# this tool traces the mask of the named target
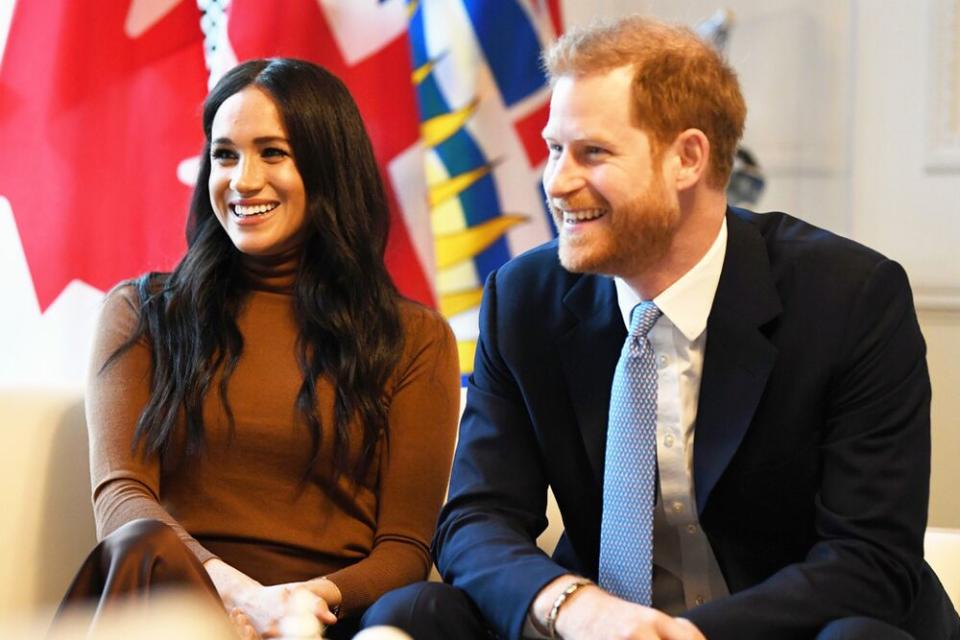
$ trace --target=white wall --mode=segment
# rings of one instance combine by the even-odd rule
[[[910,275],[926,340],[933,387],[933,463],[930,524],[960,528],[960,507],[954,494],[960,480],[960,402],[955,391],[960,383],[960,259],[960,168],[934,171],[928,168],[930,131],[938,89],[960,86],[960,65],[938,79],[933,64],[948,45],[935,38],[944,7],[960,7],[960,0],[776,0],[729,0],[721,3],[704,0],[602,0],[598,2],[567,0],[564,5],[567,24],[585,23],[597,16],[613,16],[636,12],[693,25],[722,7],[733,10],[736,22],[726,53],[741,79],[749,111],[744,143],[755,151],[768,176],[768,188],[758,210],[784,210],[873,247],[902,263]],[[960,97],[955,102],[955,121],[960,124]]]
[[[949,3],[932,0],[914,3],[854,1],[858,37],[851,44],[855,59],[851,183],[851,227],[854,237],[902,262],[910,275],[928,347],[928,358],[934,389],[933,414],[933,458],[931,524],[960,527],[960,507],[955,492],[960,483],[960,400],[956,391],[960,382],[960,262],[956,261],[960,242],[960,165],[946,172],[928,169],[930,139],[938,90],[944,89],[956,72],[937,78],[934,65],[946,43],[937,43],[937,31],[945,16],[940,12]]]
[[[727,56],[738,73],[749,108],[744,143],[758,157],[768,178],[768,188],[758,209],[789,211],[814,223],[844,233],[849,233],[849,127],[851,104],[849,83],[851,55],[847,45],[852,27],[849,3],[826,0],[780,0],[774,3],[751,0],[731,0],[721,3],[704,0],[671,1],[667,0],[607,0],[598,3],[568,0],[565,6],[567,24],[588,23],[595,15],[612,16],[638,12],[693,26],[711,15],[720,7],[732,10],[736,24],[727,45]]]

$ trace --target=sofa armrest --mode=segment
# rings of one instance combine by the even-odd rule
[[[90,491],[88,448],[81,390],[71,389],[24,389],[2,388],[0,392],[0,618],[57,604],[84,559],[96,542]]]

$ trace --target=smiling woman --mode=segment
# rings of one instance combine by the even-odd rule
[[[233,95],[222,104],[213,120],[209,186],[211,202],[218,218],[235,246],[245,254],[264,255],[283,253],[301,242],[305,219],[305,187],[295,163],[285,128],[276,104],[262,89],[251,86]]]
[[[244,637],[275,636],[281,619],[306,603],[331,638],[350,637],[365,610],[385,591],[425,578],[430,565],[428,547],[447,482],[459,403],[459,372],[453,335],[439,314],[399,298],[382,261],[388,230],[387,206],[369,140],[353,100],[339,80],[320,67],[290,58],[246,61],[226,74],[208,96],[202,113],[206,142],[189,216],[187,253],[172,273],[151,273],[116,287],[105,301],[94,348],[87,402],[98,545],[67,595],[66,605],[91,596],[107,604],[122,591],[145,591],[160,583],[192,584],[223,603]]]

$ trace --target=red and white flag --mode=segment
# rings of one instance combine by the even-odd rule
[[[0,67],[0,231],[0,268],[5,306],[0,326],[0,382],[73,382],[83,374],[86,346],[100,293],[121,280],[151,269],[171,268],[185,247],[183,230],[190,188],[177,173],[184,159],[196,156],[202,142],[198,106],[207,91],[199,8],[190,1],[109,0],[87,1],[16,2]]]
[[[13,0],[0,1],[0,285],[5,309],[0,314],[0,385],[82,383],[90,338],[102,293],[120,281],[147,271],[171,269],[185,250],[184,227],[202,139],[200,106],[209,87],[238,60],[283,55],[316,61],[343,79],[355,98],[366,123],[386,187],[393,221],[386,260],[402,294],[443,310],[457,329],[465,368],[470,366],[479,288],[485,273],[511,254],[550,235],[537,184],[542,151],[538,137],[547,97],[535,61],[541,44],[551,38],[559,22],[558,0],[467,0],[412,2],[401,0],[20,0],[4,15]],[[472,146],[480,169],[465,171],[447,139]],[[462,62],[479,70],[466,74],[481,85],[464,84],[451,73]],[[508,38],[522,61],[505,58],[497,38]],[[464,111],[455,87],[461,87],[471,107]],[[425,101],[434,80],[438,89]]]

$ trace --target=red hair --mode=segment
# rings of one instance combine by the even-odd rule
[[[655,155],[689,127],[701,130],[710,141],[710,165],[706,183],[720,189],[725,187],[731,173],[735,151],[744,129],[746,107],[735,72],[716,51],[688,28],[661,23],[641,16],[632,16],[609,22],[601,22],[569,31],[544,53],[544,65],[552,82],[563,75],[583,76],[603,73],[627,65],[633,67],[632,96],[632,114],[636,125],[652,136]]]

